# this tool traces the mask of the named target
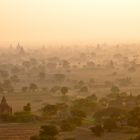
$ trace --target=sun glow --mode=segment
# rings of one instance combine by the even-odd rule
[[[80,43],[103,42],[139,42],[140,30],[140,0],[0,0],[0,41],[18,41],[31,42],[35,41],[39,42],[60,43]]]

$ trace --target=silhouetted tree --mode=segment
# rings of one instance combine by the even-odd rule
[[[29,87],[26,86],[22,87],[21,91],[24,93],[25,92],[27,92],[28,88]]]
[[[10,78],[12,82],[17,83],[21,82],[20,81],[20,80],[17,75],[12,75],[14,76],[10,76],[12,77]]]
[[[29,139],[32,140],[58,140],[56,138],[56,134],[57,136],[59,132],[58,131],[57,127],[53,125],[43,125],[45,126],[41,126],[40,131],[38,136],[33,136]]]
[[[31,83],[29,87],[29,88],[31,91],[35,91],[39,88],[38,87],[36,84],[32,83]]]
[[[14,88],[10,80],[5,80],[2,85],[4,90],[5,91],[9,93],[12,92],[14,92]]]
[[[24,106],[23,109],[25,113],[31,113],[31,104],[30,103],[26,103],[28,104]]]
[[[120,91],[119,87],[115,86],[112,86],[111,89],[111,93],[119,93]]]
[[[66,95],[67,94],[69,89],[67,88],[69,87],[62,87],[61,90],[62,95]]]

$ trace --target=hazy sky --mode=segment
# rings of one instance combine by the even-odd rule
[[[140,42],[140,0],[0,0],[0,42],[8,41],[11,42],[19,42],[17,41],[26,42],[57,43],[61,44],[68,43],[86,43],[88,44],[94,42]]]

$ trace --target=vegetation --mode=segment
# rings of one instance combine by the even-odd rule
[[[130,49],[132,48],[127,47],[127,53],[126,53],[117,47],[110,55],[108,48],[104,49],[98,45],[92,48],[85,50],[72,51],[71,49],[65,50],[63,47],[58,49],[53,48],[52,50],[46,51],[47,49],[27,50],[18,44],[17,48],[11,49],[4,49],[0,51],[0,94],[1,96],[5,95],[7,101],[0,111],[0,122],[6,124],[10,123],[13,124],[37,124],[41,127],[38,136],[35,130],[37,136],[32,136],[30,140],[55,140],[62,136],[65,140],[77,139],[69,136],[63,137],[67,134],[84,133],[85,135],[89,135],[95,139],[98,137],[104,138],[108,135],[119,135],[132,134],[132,139],[137,140],[139,139],[140,120],[140,89],[138,71],[140,70],[139,63],[139,58],[136,54],[139,52]],[[7,103],[8,105],[8,113],[7,110]],[[72,55],[71,52],[75,52]]]
[[[58,131],[56,127],[52,125],[43,125],[45,126],[41,126],[39,134],[39,136],[33,136],[29,139],[32,140],[56,140],[56,136],[58,133]]]

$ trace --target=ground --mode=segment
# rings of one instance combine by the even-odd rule
[[[0,124],[0,140],[29,140],[30,136],[34,135],[38,133],[39,127],[42,124],[23,124],[14,123],[10,124]],[[88,127],[79,127],[81,128],[77,128],[75,131],[71,132],[64,133],[60,133],[58,137],[59,137],[59,140],[62,140],[64,138],[71,137],[75,137],[76,139],[77,140],[110,140],[128,140],[136,136],[136,134],[130,134],[122,132],[116,132],[106,133],[101,137],[97,137],[90,131]]]

